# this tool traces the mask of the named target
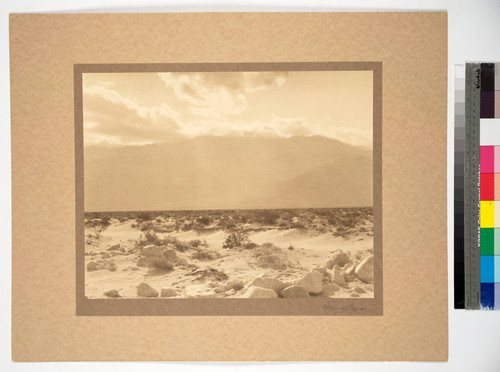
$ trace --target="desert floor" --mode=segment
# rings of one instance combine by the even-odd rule
[[[371,217],[361,216],[346,234],[335,234],[335,230],[342,231],[346,229],[331,227],[320,229],[300,225],[296,227],[283,225],[247,224],[238,227],[246,232],[244,245],[222,248],[231,232],[210,224],[203,229],[183,229],[164,228],[173,225],[173,219],[160,217],[149,221],[137,223],[137,219],[117,218],[111,217],[100,233],[93,235],[90,222],[95,221],[90,218],[86,218],[85,271],[85,293],[88,298],[120,298],[155,297],[184,298],[196,297],[237,298],[267,298],[270,292],[258,291],[262,288],[276,292],[276,297],[302,297],[303,291],[290,291],[290,296],[284,295],[283,289],[296,285],[305,287],[311,297],[349,298],[354,297],[373,297],[373,222]],[[146,290],[138,288],[141,283],[147,283]]]

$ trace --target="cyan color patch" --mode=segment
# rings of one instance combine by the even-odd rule
[[[495,281],[494,268],[494,257],[496,256],[481,256],[481,263],[480,261],[481,267],[480,266],[481,276],[481,283],[494,283]]]

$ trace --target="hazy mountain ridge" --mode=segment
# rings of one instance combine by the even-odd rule
[[[273,138],[243,137],[199,137],[173,143],[138,146],[109,147],[89,146],[84,149],[85,167],[85,206],[87,211],[96,210],[215,209],[321,207],[354,206],[372,206],[372,151],[362,147],[357,147],[325,137],[315,136],[311,137]]]

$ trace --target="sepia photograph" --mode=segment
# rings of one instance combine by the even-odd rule
[[[374,72],[370,70],[238,71],[86,72],[81,75],[82,113],[83,122],[84,294],[87,299],[242,299],[277,299],[296,298],[359,299],[374,298],[375,285],[374,260]]]

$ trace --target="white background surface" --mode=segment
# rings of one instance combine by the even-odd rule
[[[122,372],[141,370],[189,371],[193,370],[228,371],[236,368],[240,371],[301,371],[305,369],[322,371],[500,371],[500,311],[459,311],[453,309],[453,107],[453,65],[468,61],[500,61],[500,0],[384,1],[367,1],[275,0],[234,1],[224,0],[173,1],[103,0],[26,0],[8,1],[4,0],[0,5],[0,95],[0,185],[1,189],[0,200],[0,300],[0,371],[61,371],[70,370],[80,371],[91,370],[95,371]],[[449,363],[368,362],[324,362],[310,363],[298,362],[276,363],[170,363],[166,362],[132,363],[12,363],[10,355],[11,262],[10,183],[10,131],[9,96],[8,13],[77,11],[102,12],[245,11],[387,11],[448,10],[449,43],[448,84],[448,195],[449,313]]]

